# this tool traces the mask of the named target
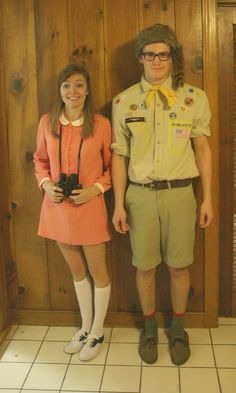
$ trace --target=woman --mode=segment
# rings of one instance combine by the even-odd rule
[[[82,324],[81,328],[67,344],[64,349],[66,353],[72,353],[79,352],[79,359],[85,361],[93,358],[98,352],[104,339],[103,330],[103,325],[108,306],[110,294],[110,282],[107,270],[105,254],[106,244],[111,238],[106,208],[103,193],[111,187],[110,168],[111,152],[110,148],[111,140],[110,122],[102,116],[93,113],[92,108],[91,92],[89,75],[84,66],[72,63],[66,66],[59,74],[57,85],[57,102],[50,114],[43,115],[39,123],[37,139],[37,149],[34,155],[36,177],[39,185],[45,192],[40,218],[38,234],[56,241],[70,269],[73,279],[81,314]],[[89,275],[91,276],[94,286],[93,292]]]

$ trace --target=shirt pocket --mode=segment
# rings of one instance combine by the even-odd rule
[[[190,137],[192,126],[192,121],[171,121],[169,122],[168,131],[168,150],[173,154],[177,154],[177,155],[181,154],[190,142]]]

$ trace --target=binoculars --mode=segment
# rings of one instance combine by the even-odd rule
[[[72,191],[78,189],[82,189],[83,187],[82,185],[77,183],[78,177],[79,176],[75,173],[73,173],[67,176],[68,175],[64,173],[60,173],[59,175],[59,179],[55,186],[57,186],[63,189],[63,193],[65,197],[69,197],[71,195]]]

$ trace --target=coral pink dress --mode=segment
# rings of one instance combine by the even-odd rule
[[[81,245],[98,244],[110,240],[111,236],[108,220],[107,212],[103,194],[98,195],[86,203],[77,206],[70,198],[66,198],[60,203],[53,202],[45,192],[41,210],[38,235],[68,244]],[[111,187],[110,165],[111,161],[111,129],[109,120],[100,115],[95,115],[93,135],[86,138],[84,138],[81,150],[79,174],[79,182],[85,186],[90,186],[98,182],[106,192]],[[37,139],[37,149],[34,155],[35,169],[36,176],[39,186],[43,178],[50,178],[55,184],[58,180],[60,171],[59,158],[59,138],[57,138],[50,133],[50,126],[49,115],[47,114],[42,116],[39,125]],[[62,164],[61,171],[68,175],[72,173],[77,173],[78,169],[78,151],[81,139],[82,126],[74,126],[70,123],[62,126],[62,152],[61,156]]]

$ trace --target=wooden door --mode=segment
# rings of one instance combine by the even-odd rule
[[[218,11],[219,31],[219,105],[220,153],[220,215],[221,221],[220,244],[220,314],[224,316],[229,316],[236,315],[236,2],[220,2]]]

